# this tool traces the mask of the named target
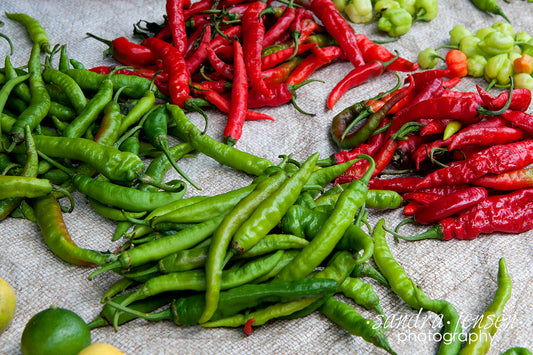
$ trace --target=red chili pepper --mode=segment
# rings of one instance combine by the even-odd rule
[[[233,84],[231,94],[231,103],[230,110],[224,133],[224,142],[232,147],[242,135],[242,128],[246,118],[248,95],[248,78],[244,61],[243,49],[239,41],[235,40],[234,42],[234,73]]]
[[[275,24],[268,29],[265,34],[263,40],[262,44],[262,48],[265,48],[273,44],[275,41],[277,39],[290,28],[291,25],[296,16],[296,10],[292,7],[288,6],[285,9],[282,16],[278,18]]]
[[[500,115],[500,116],[511,123],[514,126],[518,127],[523,130],[531,134],[533,133],[533,115],[525,112],[513,110],[508,110]]]
[[[384,62],[389,61],[395,57],[395,55],[383,46],[373,42],[366,35],[360,34],[356,34],[356,40],[365,62],[375,61],[376,60]],[[416,71],[419,67],[418,63],[409,61],[403,57],[398,57],[388,66],[387,70],[406,72]]]
[[[426,188],[417,190],[417,192],[424,193],[432,194],[440,197],[448,195],[452,193],[462,191],[471,187],[469,184],[459,184],[455,185],[435,186],[434,187]]]
[[[337,42],[352,64],[356,67],[362,66],[365,62],[357,43],[355,32],[331,0],[312,0],[309,5],[310,10],[320,19],[326,30]]]
[[[447,80],[443,81],[443,85],[446,89],[450,89],[454,87],[460,83],[461,82],[461,78],[457,77],[454,77]]]
[[[367,142],[347,151],[342,151],[335,153],[332,157],[334,161],[333,164],[341,164],[350,160],[355,159],[358,155],[362,154],[366,154],[372,156],[376,153],[383,143],[385,135],[385,131],[381,131],[381,132],[370,137]],[[377,129],[379,129],[386,126],[390,121],[385,117],[379,125]],[[357,164],[358,162],[354,163]]]
[[[425,144],[434,138],[418,134],[420,135],[411,135],[407,137],[407,139],[399,141],[393,156],[391,162],[394,167],[398,169],[405,169],[410,168],[413,164],[412,156],[415,151],[423,144]]]
[[[145,46],[131,42],[124,37],[119,37],[111,41],[98,37],[90,33],[86,34],[108,45],[108,49],[104,51],[104,55],[110,55],[122,64],[127,66],[146,67],[154,65],[158,58],[154,52]]]
[[[466,146],[472,145],[481,146],[489,146],[510,143],[523,139],[525,136],[525,132],[520,129],[509,127],[500,127],[496,128],[482,128],[462,130],[452,136],[451,141],[448,146],[448,150],[461,149]]]
[[[446,89],[442,91],[441,97],[447,97],[464,98],[468,98],[482,105],[482,101],[480,97],[477,93],[473,92],[465,92],[455,91]]]
[[[444,240],[449,240],[455,238],[462,240],[470,240],[475,238],[482,234],[486,234],[495,232],[514,233],[522,233],[533,228],[533,189],[523,189],[507,194],[490,196],[481,202],[464,212],[456,219],[452,217],[443,219],[433,227],[424,233],[414,236],[408,237],[396,235],[405,240],[439,239]]]
[[[417,191],[413,192],[407,192],[402,195],[403,200],[410,200],[415,201],[420,205],[418,206],[426,205],[437,200],[438,199],[442,197],[436,194],[425,192],[420,192]]]
[[[372,61],[364,64],[351,70],[344,78],[340,80],[330,93],[327,100],[327,108],[332,109],[335,104],[344,94],[348,90],[364,83],[368,81],[369,79],[377,77],[382,74],[391,62]]]
[[[198,1],[194,3],[188,8],[184,10],[183,11],[183,15],[184,21],[186,21],[193,16],[198,14],[204,11],[209,10],[211,9],[213,5],[213,1],[211,0],[201,0],[203,1]]]
[[[203,35],[199,45],[196,50],[187,60],[187,68],[190,74],[196,71],[208,57],[207,48],[211,39],[211,30],[210,26],[205,26]]]
[[[420,136],[425,136],[439,134],[443,133],[448,123],[452,121],[451,119],[444,119],[440,120],[436,119],[430,119],[421,130],[420,132]]]
[[[496,97],[493,96],[485,90],[478,85],[476,85],[476,88],[484,105],[489,109],[494,110],[500,109],[505,106],[506,102],[508,101],[509,95],[508,91],[503,92]],[[511,102],[508,109],[519,111],[526,111],[529,107],[531,103],[532,97],[531,90],[522,88],[518,88],[513,90],[512,95]]]
[[[196,44],[200,37],[204,32],[204,28],[209,25],[208,23],[201,26],[196,27],[195,31],[188,37],[187,47],[185,51],[184,56],[186,60],[191,57],[196,50]]]
[[[427,159],[431,157],[433,149],[442,148],[448,145],[448,140],[445,141],[441,139],[438,139],[431,142],[418,147],[412,155],[412,160],[414,163],[417,170],[420,170],[420,164]]]
[[[533,162],[533,140],[526,140],[502,145],[492,146],[476,154],[470,158],[462,161],[458,161],[447,167],[439,169],[427,175],[422,182],[417,185],[417,189],[433,186],[456,184],[469,183],[489,173],[498,174],[508,171],[524,168]]]
[[[327,61],[313,53],[307,56],[294,70],[287,79],[287,83],[293,85],[300,83],[304,81],[319,68],[325,65],[330,63],[334,59],[342,57],[343,53],[340,47],[334,46],[329,47],[324,47],[319,49],[329,60]]]
[[[406,204],[403,209],[404,214],[409,215],[414,215],[414,214],[418,208],[419,208],[423,205],[422,204],[418,202],[413,200]]]
[[[248,108],[259,108],[267,106],[275,107],[286,103],[291,101],[293,94],[291,88],[288,84],[284,83],[273,85],[268,87],[272,93],[272,97],[268,97],[254,89],[251,89],[248,98]]]
[[[216,53],[211,47],[207,47],[206,50],[207,50],[208,58],[209,61],[214,70],[222,75],[228,79],[231,80],[233,79],[233,66],[225,62],[218,57]]]
[[[185,24],[184,11],[185,6],[187,2],[186,0],[166,0],[166,13],[172,37],[174,47],[176,48],[179,53],[183,56],[187,48],[187,37]]]
[[[185,102],[189,97],[189,74],[185,60],[175,47],[165,41],[155,38],[147,38],[141,43],[151,49],[162,59],[164,71],[168,74],[169,90],[171,102],[176,105],[183,107]]]
[[[263,79],[266,85],[273,85],[286,82],[289,76],[296,67],[302,62],[303,58],[299,56],[291,59],[273,68],[266,70],[262,72]]]
[[[416,185],[417,185],[424,179],[416,176],[407,176],[405,177],[398,177],[387,179],[372,178],[369,182],[369,189],[387,190],[391,190],[399,193],[403,193],[413,191]]]
[[[473,181],[472,184],[498,190],[514,190],[533,187],[533,168],[527,168],[525,169],[519,169],[498,174],[487,174]]]
[[[244,329],[244,333],[247,335],[251,335],[253,332],[252,324],[256,321],[255,320],[254,318],[250,318],[245,322]]]
[[[488,195],[486,189],[481,187],[471,187],[471,188],[450,194],[439,198],[417,209],[414,215],[415,221],[420,224],[432,224],[446,218],[465,210],[465,209],[478,203],[487,198]]]
[[[316,31],[318,31],[322,30],[322,27],[318,24],[311,18],[307,18],[302,21],[302,25],[300,30],[299,30],[297,43],[298,42],[300,44],[304,43],[309,37],[311,35]]]
[[[219,93],[226,93],[231,90],[232,86],[232,83],[226,80],[214,80],[210,81],[205,81],[201,83],[202,87],[208,89],[213,90]]]
[[[260,0],[255,0],[245,12],[242,19],[243,33],[243,45],[244,57],[246,68],[250,82],[250,86],[258,90],[268,96],[271,96],[271,92],[264,82],[261,73],[261,56],[262,44],[265,32],[265,27],[260,15],[262,11],[266,8],[266,3]]]
[[[409,106],[397,113],[391,125],[392,130],[397,129],[408,122],[414,121],[422,117],[436,119],[452,119],[460,121],[463,123],[471,123],[476,122],[482,119],[484,115],[497,115],[501,114],[506,110],[492,111],[487,109],[480,105],[480,103],[469,97],[446,97],[434,97]]]
[[[409,99],[398,113],[401,117],[401,112],[406,110],[410,107],[414,105],[423,101],[428,100],[432,98],[441,96],[444,91],[442,78],[438,77],[436,78],[432,78],[426,81],[419,80],[417,84],[416,77],[416,73],[412,75],[414,81],[414,85],[412,91],[412,95],[410,95]],[[400,123],[395,123],[393,129],[395,131],[401,127]],[[428,118],[423,116],[420,118]]]
[[[432,80],[438,78],[443,78],[448,76],[449,74],[448,70],[434,69],[432,70],[427,70],[414,73],[412,75],[415,82],[414,88],[414,92],[417,93],[421,90]]]
[[[295,47],[286,48],[273,53],[268,55],[261,58],[261,69],[264,70],[269,69],[288,60],[295,55],[299,55],[308,51],[317,46],[315,43],[308,43],[306,44],[299,45],[295,52]]]
[[[196,83],[192,83],[191,86],[194,94],[200,96],[204,98],[222,112],[226,113],[230,113],[230,102],[218,92],[204,87],[200,84]],[[275,121],[272,117],[266,114],[258,112],[247,110],[246,116],[246,120],[254,121],[257,120],[266,120]]]

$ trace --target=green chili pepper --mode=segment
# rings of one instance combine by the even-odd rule
[[[22,13],[9,13],[5,12],[6,17],[12,20],[22,23],[25,27],[28,32],[33,43],[38,45],[40,50],[47,53],[51,53],[49,40],[44,29],[39,22],[35,19],[26,14]]]
[[[370,284],[363,282],[360,278],[347,277],[341,285],[340,290],[345,296],[353,300],[356,304],[360,305],[369,310],[375,310],[382,318],[385,323],[386,318],[385,314],[379,302],[379,298],[374,289]]]
[[[531,351],[526,348],[522,347],[512,347],[514,348],[510,348],[501,354],[502,355],[529,355],[533,354]]]
[[[283,281],[298,279],[306,276],[326,258],[335,247],[338,242],[343,236],[346,230],[351,224],[358,209],[363,205],[366,198],[368,181],[374,170],[374,162],[371,157],[364,155],[360,155],[361,159],[365,159],[369,161],[370,165],[366,173],[361,179],[352,181],[346,190],[342,193],[337,202],[333,211],[320,229],[318,233],[305,248],[301,250],[298,256],[277,275],[276,278]]]
[[[270,161],[239,150],[217,141],[205,134],[204,134],[191,123],[179,106],[167,104],[167,108],[173,118],[179,134],[179,138],[186,142],[189,142],[194,149],[212,158],[222,164],[236,169],[252,175],[259,176],[263,173],[265,169],[273,165]]]
[[[332,297],[329,297],[320,310],[326,317],[353,335],[361,337],[367,341],[385,350],[391,354],[396,354],[392,349],[384,333],[384,330],[375,324],[372,320],[364,318],[354,308],[347,304]]]
[[[49,83],[52,83],[58,87],[65,95],[69,103],[75,110],[79,115],[87,104],[87,100],[82,90],[79,86],[71,77],[64,73],[59,70],[50,67],[46,67],[42,74],[45,81]]]
[[[221,283],[221,276],[228,247],[230,243],[245,221],[253,217],[256,210],[281,187],[287,178],[284,171],[278,170],[267,178],[258,183],[252,192],[240,200],[224,219],[213,235],[206,263],[206,307],[200,321],[202,323],[209,320],[216,310]]]
[[[499,262],[498,274],[497,278],[498,282],[498,288],[496,291],[493,302],[487,308],[479,320],[470,331],[465,345],[459,353],[460,355],[487,353],[490,347],[493,338],[502,320],[503,311],[505,305],[511,296],[512,285],[512,281],[509,275],[505,259],[501,258]]]
[[[274,192],[259,205],[245,222],[235,232],[232,238],[232,249],[238,253],[242,253],[248,250],[271,231],[281,220],[283,216],[289,208],[296,200],[315,167],[319,154],[316,153],[311,155],[296,173],[288,179]]]
[[[113,83],[109,80],[103,80],[99,86],[97,93],[87,102],[83,109],[79,114],[62,132],[63,136],[73,138],[78,138],[83,136],[91,124],[95,122],[108,103],[112,100],[113,94]]]
[[[510,22],[509,20],[504,13],[499,4],[497,0],[471,0],[471,1],[475,6],[477,8],[482,11],[492,14],[498,15],[502,17],[508,22]]]
[[[49,180],[35,177],[19,176],[12,176],[0,175],[0,199],[19,197],[33,198],[43,196],[51,192],[53,187]]]
[[[24,139],[24,126],[29,125],[32,130],[41,122],[48,113],[50,106],[50,98],[45,86],[41,73],[40,51],[38,44],[34,44],[30,55],[30,59],[28,63],[29,75],[29,84],[31,97],[29,106],[22,112],[13,126],[10,133],[11,139],[15,142],[19,142]]]
[[[395,37],[402,36],[410,30],[412,23],[412,18],[408,11],[402,8],[391,8],[384,11],[382,15],[378,21],[378,29],[385,32],[390,36]]]

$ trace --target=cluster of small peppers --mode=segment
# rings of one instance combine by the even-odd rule
[[[451,48],[451,51],[462,53],[461,65],[466,67],[467,76],[482,77],[489,83],[489,88],[493,86],[508,87],[510,83],[510,76],[514,77],[514,84],[516,88],[525,88],[533,90],[533,37],[525,31],[515,32],[511,24],[499,21],[490,26],[479,29],[474,33],[463,25],[456,25],[450,32],[450,44],[442,46],[436,49],[428,48],[419,53],[418,62],[421,68],[428,69],[436,67],[442,58],[437,52],[440,48]]]
[[[457,77],[444,80],[451,72],[447,70],[434,69],[411,74],[410,84],[379,100],[386,101],[376,105],[375,100],[369,100],[342,112],[333,120],[332,133],[335,142],[345,143],[343,149],[332,157],[332,161],[341,162],[355,154],[370,154],[376,161],[375,173],[369,184],[371,188],[393,190],[401,194],[407,204],[403,207],[410,220],[422,225],[435,225],[428,232],[418,236],[406,237],[394,232],[398,237],[408,240],[431,238],[442,239],[473,239],[480,235],[496,232],[521,233],[533,229],[533,215],[531,209],[533,182],[530,165],[533,161],[533,116],[528,111],[532,96],[530,89],[512,87],[495,96],[478,86],[474,92],[460,92],[452,89],[461,79]],[[367,168],[360,162],[352,167],[335,182],[342,184],[358,177]],[[366,119],[351,130],[346,129],[354,119]],[[401,100],[389,105],[395,96]],[[387,174],[401,175],[388,179]],[[368,110],[374,113],[364,115]]]
[[[377,22],[377,28],[392,37],[398,37],[403,35],[411,29],[413,22],[418,21],[430,21],[438,15],[438,0],[337,0],[333,0],[336,7],[347,16],[350,21],[354,23],[364,23]]]

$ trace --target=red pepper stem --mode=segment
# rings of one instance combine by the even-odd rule
[[[290,91],[293,92],[299,88],[311,82],[317,81],[323,83],[324,83],[324,81],[319,79],[311,79],[304,81],[300,83],[292,85],[291,84],[287,84],[289,88]]]
[[[274,13],[276,13],[274,8],[271,6],[269,6],[259,13],[259,21],[261,21],[261,17],[264,15],[276,14]]]
[[[510,76],[511,84],[510,82],[509,95],[505,105],[499,110],[495,111],[492,111],[485,108],[481,107],[477,110],[480,115],[493,115],[497,116],[502,114],[509,109],[512,100],[512,96],[514,85],[514,81],[513,76]]]
[[[105,39],[88,32],[85,34],[109,46],[111,46],[111,42],[113,41]]]
[[[406,139],[406,135],[410,133],[415,132],[419,130],[421,126],[425,126],[424,125],[418,122],[408,122],[402,126],[398,131],[394,133],[391,137],[394,140],[401,140]]]
[[[295,46],[294,45],[294,50],[292,54],[288,59],[289,60],[295,57],[298,51],[299,47],[299,38],[301,34],[301,32],[297,30],[292,30],[291,33],[291,38],[293,39]]]
[[[341,141],[344,140],[349,131],[358,123],[372,114],[372,113],[371,109],[367,106],[365,106],[365,109],[361,111],[358,115],[346,128],[341,137]]]
[[[370,101],[372,100],[376,101],[379,100],[385,96],[394,92],[399,89],[402,83],[402,79],[400,75],[396,72],[395,72],[397,79],[398,80],[396,85],[392,88],[373,97],[366,101]]]

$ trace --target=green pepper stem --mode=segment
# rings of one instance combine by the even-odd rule
[[[104,266],[99,269],[94,271],[88,276],[88,280],[91,280],[96,276],[107,271],[113,270],[118,268],[121,267],[121,262],[118,260],[116,260]]]
[[[140,312],[128,307],[123,306],[120,304],[109,300],[106,304],[114,308],[123,312],[131,314],[138,317],[146,320],[153,321],[167,320],[171,319],[171,313],[170,308],[156,313],[148,313]]]
[[[397,241],[398,237],[400,239],[408,241],[415,241],[427,239],[438,239],[442,240],[444,237],[439,223],[431,228],[424,232],[420,234],[412,236],[405,236],[398,233],[385,227],[382,228],[394,236]]]
[[[512,95],[514,87],[514,81],[513,76],[509,76],[510,80],[509,95],[505,105],[499,110],[495,111],[488,110],[482,107],[478,108],[478,113],[481,115],[496,115],[494,116],[500,115],[506,111],[507,111],[510,106],[512,99]],[[494,83],[495,83],[495,80],[492,80],[491,84],[489,84],[489,86]],[[489,90],[488,88],[487,91]]]

